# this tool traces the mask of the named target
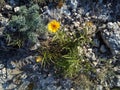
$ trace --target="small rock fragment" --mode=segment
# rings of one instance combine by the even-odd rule
[[[20,7],[15,7],[14,10],[14,12],[18,12],[20,9]]]
[[[100,45],[100,41],[98,39],[94,39],[94,45],[95,47],[99,47]]]
[[[102,53],[105,53],[107,50],[105,46],[103,45],[101,45],[100,50]]]
[[[5,9],[10,10],[12,10],[12,7],[9,5],[5,5]]]

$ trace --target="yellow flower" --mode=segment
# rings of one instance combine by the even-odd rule
[[[93,24],[91,21],[87,21],[89,22],[86,22],[86,26],[90,27],[94,25]]]
[[[38,64],[40,62],[42,61],[42,57],[41,56],[37,56],[35,60]]]
[[[60,27],[60,23],[58,21],[54,20],[52,20],[52,21],[48,23],[48,29],[49,31],[54,33],[57,32]]]

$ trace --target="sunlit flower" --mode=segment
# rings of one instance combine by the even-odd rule
[[[40,62],[42,61],[42,57],[41,56],[37,56],[35,60],[38,64]]]
[[[54,33],[57,32],[60,27],[60,23],[58,21],[54,20],[52,20],[52,21],[48,23],[48,29],[49,31]]]
[[[86,26],[90,27],[94,25],[93,24],[91,21],[87,21],[89,22],[86,22]]]

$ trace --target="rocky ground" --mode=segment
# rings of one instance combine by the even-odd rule
[[[102,62],[101,64],[100,59],[106,60],[111,59],[112,67],[116,75],[115,77],[108,78],[111,80],[106,80],[106,86],[109,86],[110,88],[106,90],[120,90],[120,53],[120,17],[120,11],[119,13],[120,7],[120,1],[118,0],[71,0],[66,0],[66,4],[65,4],[60,8],[51,8],[51,6],[45,6],[41,8],[42,15],[44,19],[45,19],[47,23],[49,20],[54,18],[61,21],[66,27],[66,31],[73,28],[80,28],[80,25],[87,21],[89,21],[93,22],[95,30],[97,31],[89,31],[94,33],[93,37],[92,39],[94,44],[91,48],[89,45],[86,51],[86,55],[89,61],[90,59],[98,69],[99,73],[102,66]],[[35,62],[35,56],[38,54],[34,52],[35,51],[20,49],[16,50],[12,49],[12,51],[8,50],[10,48],[5,46],[4,40],[2,37],[4,28],[7,25],[11,15],[19,10],[19,6],[13,2],[15,0],[10,0],[11,2],[2,7],[0,14],[0,90],[26,90],[28,85],[29,85],[29,90],[85,90],[78,86],[74,86],[71,80],[67,79],[58,78],[53,75],[53,69],[39,69],[40,65],[36,63]],[[90,89],[93,90],[105,90],[102,85],[98,84],[96,89]],[[37,48],[37,44],[36,46],[32,48],[35,50]],[[35,87],[33,83],[37,83]],[[112,88],[116,88],[117,89],[112,89]]]

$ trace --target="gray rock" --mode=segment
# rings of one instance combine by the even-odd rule
[[[2,71],[2,77],[6,82],[5,78],[6,80],[6,74],[7,70],[8,69],[4,68],[0,71]]]
[[[110,22],[108,22],[107,27],[108,29],[103,30],[103,32],[101,34],[102,38],[106,44],[110,49],[113,55],[118,54],[120,51],[120,29],[119,25],[115,22],[114,23]]]
[[[1,27],[0,30],[0,36],[2,36],[3,35],[4,27]]]
[[[9,0],[10,5],[14,5],[12,6],[16,5],[15,0]]]
[[[95,54],[92,50],[90,47],[86,53],[86,57],[89,58],[89,59],[94,61],[97,60]]]
[[[1,15],[0,16],[0,26],[4,27],[5,26],[8,24],[8,18],[6,18]]]
[[[74,10],[75,9],[77,8],[78,2],[77,0],[71,0],[71,6]]]
[[[101,45],[100,50],[102,53],[105,53],[107,50],[105,46],[103,45]]]
[[[118,20],[117,23],[119,26],[120,28],[120,22]]]
[[[98,19],[104,22],[109,21],[110,21],[114,18],[112,18],[110,13],[113,13],[112,9],[111,9],[106,5],[105,5],[100,4],[95,6],[96,8],[100,8],[98,9],[100,10],[96,9],[97,11],[98,16],[97,14]]]
[[[5,5],[5,9],[10,10],[12,10],[12,6],[8,5]]]
[[[117,82],[117,87],[120,87],[120,75],[118,76],[117,77],[118,81]]]
[[[0,70],[4,68],[4,64],[0,64]]]
[[[104,24],[103,25],[98,27],[98,29],[102,31],[102,30],[106,28],[107,26],[108,25]]]
[[[0,17],[3,17],[1,13],[0,12]]]
[[[96,15],[92,15],[91,18],[93,19],[97,19],[97,16]]]
[[[97,86],[96,90],[103,90],[103,86],[101,85],[97,85]]]
[[[78,2],[77,0],[67,0],[68,4],[70,8],[75,9],[77,8]]]
[[[74,27],[78,28],[80,26],[80,22],[73,22],[74,26]]]
[[[98,18],[100,20],[105,21],[109,19],[109,16],[103,15],[99,15]]]
[[[14,12],[18,12],[20,9],[20,7],[15,7],[14,10]]]
[[[83,8],[79,8],[77,11],[78,14],[82,15],[83,14],[84,16],[85,12]]]
[[[116,77],[114,79],[114,85],[115,87],[119,87],[120,89],[120,75],[116,75]]]
[[[115,70],[117,74],[120,74],[120,68],[118,67],[114,67],[114,72]]]
[[[6,86],[5,90],[11,90],[17,87],[18,86],[12,83],[10,85],[6,85]]]
[[[119,25],[115,22],[114,23],[110,22],[108,22],[107,25],[108,29],[115,30],[119,29]]]
[[[3,90],[3,88],[1,84],[0,85],[0,90]]]
[[[76,19],[79,21],[81,19],[81,15],[79,14],[77,14]]]
[[[68,9],[66,5],[62,5],[64,6],[61,8],[60,14],[65,14],[66,16],[70,16],[71,14],[71,13]]]
[[[100,41],[98,39],[94,39],[94,45],[95,47],[99,47],[100,45]]]

